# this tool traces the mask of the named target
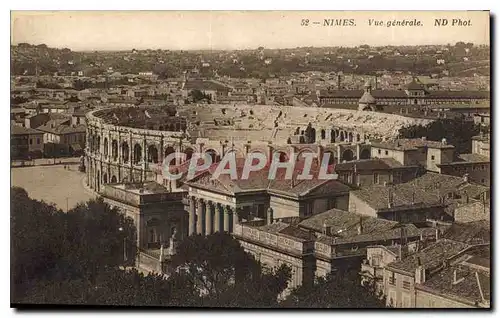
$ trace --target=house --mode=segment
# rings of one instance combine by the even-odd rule
[[[42,156],[44,148],[44,144],[43,137],[44,133],[35,129],[31,128],[27,128],[22,126],[16,125],[11,125],[11,159],[26,159],[40,157]]]
[[[470,182],[481,184],[486,186],[490,186],[490,158],[486,156],[474,153],[467,154],[460,154],[457,159],[451,162],[437,165],[443,175],[444,174],[460,177],[467,177]]]
[[[440,235],[440,231],[436,231],[435,243],[425,239],[420,241],[416,251],[397,254],[397,249],[382,249],[376,246],[369,249],[366,255],[377,255],[378,259],[374,262],[380,265],[373,267],[377,270],[378,286],[383,290],[388,306],[400,308],[431,307],[488,307],[489,279],[486,279],[489,266],[490,250],[490,223],[485,221],[478,221],[462,224],[456,223],[449,227]],[[477,284],[472,284],[474,276]],[[464,285],[459,284],[468,279]],[[478,280],[475,271],[480,275]],[[368,260],[363,264],[369,264]]]
[[[349,211],[369,216],[383,218],[389,220],[405,223],[425,224],[429,220],[451,221],[453,217],[445,212],[446,205],[442,199],[434,193],[425,191],[410,183],[402,183],[393,185],[374,185],[351,191],[349,198]]]
[[[45,124],[36,128],[44,133],[43,138],[45,145],[45,154],[48,156],[75,155],[82,154],[85,147],[86,126],[82,124],[78,125],[66,125],[57,120],[50,120]]]
[[[418,165],[429,171],[440,172],[439,165],[452,162],[454,158],[455,147],[447,143],[446,139],[444,139],[440,142],[428,140],[424,137],[420,139],[397,139],[392,141],[372,142],[371,153],[371,158],[393,158],[403,165]]]
[[[396,184],[409,181],[418,176],[420,168],[418,165],[412,165],[405,166],[393,158],[375,158],[371,159],[364,159],[335,164],[335,172],[339,175],[339,179],[348,184],[359,187],[364,187],[376,184],[382,185],[391,183]]]

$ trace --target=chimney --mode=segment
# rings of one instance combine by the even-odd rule
[[[467,172],[466,174],[464,174],[463,178],[463,182],[464,182],[468,183],[469,181],[469,176]]]
[[[425,270],[424,266],[421,263],[420,257],[418,257],[418,265],[415,271],[415,284],[421,284],[425,283],[426,277]]]
[[[452,285],[455,285],[463,281],[465,278],[463,277],[459,279],[457,279],[457,271],[456,268],[453,272],[453,280]]]
[[[270,206],[267,210],[267,225],[272,224],[273,220],[273,210]]]
[[[478,273],[476,270],[475,275],[476,279],[480,293],[481,297],[483,302],[486,302],[482,288],[481,282],[480,282]]]
[[[363,221],[362,216],[360,216],[359,220],[358,229],[357,227],[358,235],[364,234],[363,233]]]

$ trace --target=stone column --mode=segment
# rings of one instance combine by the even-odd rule
[[[108,131],[108,149],[107,151],[108,155],[106,159],[109,161],[113,160],[112,159],[112,142],[111,133],[112,132]]]
[[[148,157],[148,153],[146,137],[144,136],[143,140],[142,159],[143,160],[142,165],[142,172],[141,170],[142,181],[144,182],[146,178],[146,172],[148,160],[147,155]]]
[[[356,145],[356,160],[359,160],[360,158],[360,145],[358,142]]]
[[[160,140],[159,151],[159,157],[158,155],[159,164],[162,168],[163,170],[164,153],[164,136],[162,135]]]
[[[189,235],[193,235],[195,234],[196,224],[195,205],[196,204],[195,197],[191,196],[188,197],[189,203]]]
[[[197,233],[202,235],[206,234],[204,233],[205,227],[205,204],[203,200],[202,199],[198,199],[197,212]]]
[[[122,142],[121,135],[120,131],[118,131],[117,146],[117,160],[121,167],[121,165],[123,161],[122,152]],[[120,182],[121,182],[121,179],[117,180]]]
[[[213,232],[213,215],[214,211],[213,207],[214,207],[213,203],[210,201],[206,201],[205,221],[205,235],[211,235]]]
[[[338,163],[341,163],[341,149],[340,145],[337,145],[337,153]]]
[[[236,226],[240,224],[240,219],[239,212],[241,212],[241,208],[236,208],[233,210],[232,219],[232,231],[230,232],[234,232]]]
[[[219,204],[215,203],[214,204],[214,210],[215,214],[214,221],[214,232],[221,232],[221,207]]]
[[[130,168],[134,167],[133,166],[133,150],[134,146],[133,141],[132,134],[130,131],[129,136],[129,164]],[[131,173],[132,173],[132,169],[131,168]]]
[[[226,232],[230,232],[230,217],[231,209],[229,206],[225,205],[223,207],[224,217],[224,231]]]

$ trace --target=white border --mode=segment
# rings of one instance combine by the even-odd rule
[[[25,0],[21,2],[2,1],[2,22],[5,26],[1,29],[2,43],[9,44],[9,48],[2,51],[2,60],[5,64],[4,70],[10,70],[10,10],[180,10],[348,10],[491,10],[493,14],[499,14],[500,1],[487,1],[483,0],[465,1],[460,0],[448,1],[425,0],[411,1],[378,1],[374,0],[358,1],[351,0],[347,1],[280,1],[256,0],[239,2],[235,0],[211,1],[176,1],[172,3],[165,1],[130,1],[108,2],[100,0],[89,0],[78,2],[44,0],[46,1]],[[191,316],[200,314],[217,315],[247,315],[256,314],[251,311],[245,312],[216,312],[212,311],[198,312],[176,312],[164,313],[160,312],[152,313],[143,312],[97,313],[79,313],[75,311],[71,315],[99,317],[117,317],[128,316],[139,317],[144,315],[162,317],[166,314],[171,315],[187,315]],[[0,314],[3,318],[17,313],[10,308],[10,262],[5,260],[0,262],[1,272],[5,278],[4,282],[1,286],[2,305]],[[6,152],[1,158],[2,186],[0,193],[4,199],[4,204],[10,202],[9,188],[10,184],[10,172],[6,168],[11,166]],[[10,255],[10,219],[6,216],[10,214],[10,209],[4,209],[1,235],[4,255]],[[10,135],[7,110],[10,106],[4,105],[5,111],[4,124],[0,125],[1,132],[2,149],[9,149]],[[342,317],[354,315],[387,315],[389,311],[375,312],[323,312],[319,315]],[[10,81],[7,75],[1,77],[2,84],[1,88],[6,101],[10,93]],[[42,312],[33,315],[51,317],[65,315],[68,313]],[[291,311],[277,313],[273,311],[268,313],[257,312],[263,316],[296,314]],[[493,44],[497,38],[498,20],[497,16],[496,25],[492,25]],[[410,315],[427,316],[439,315],[435,312],[417,312]],[[492,65],[497,65],[499,52],[497,48],[492,58]],[[454,316],[468,316],[472,312],[450,312]],[[500,91],[498,81],[494,79],[492,91]],[[499,217],[495,217],[494,228],[498,230]],[[498,149],[497,138],[493,138],[494,148]],[[496,298],[491,302],[497,307]],[[495,283],[498,283],[498,275],[495,275]],[[499,116],[499,111],[495,111],[495,117]],[[302,312],[296,312],[300,315],[308,313]],[[495,123],[499,122],[498,118],[494,118]],[[396,315],[408,314],[400,312]],[[495,189],[495,195],[500,190]],[[493,295],[498,296],[498,291]],[[496,210],[496,203],[493,214]],[[496,259],[492,262],[496,264]]]

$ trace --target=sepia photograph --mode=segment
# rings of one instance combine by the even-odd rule
[[[491,309],[491,182],[490,151],[491,59],[489,11],[10,11],[10,308],[74,307],[207,308],[409,309]]]

